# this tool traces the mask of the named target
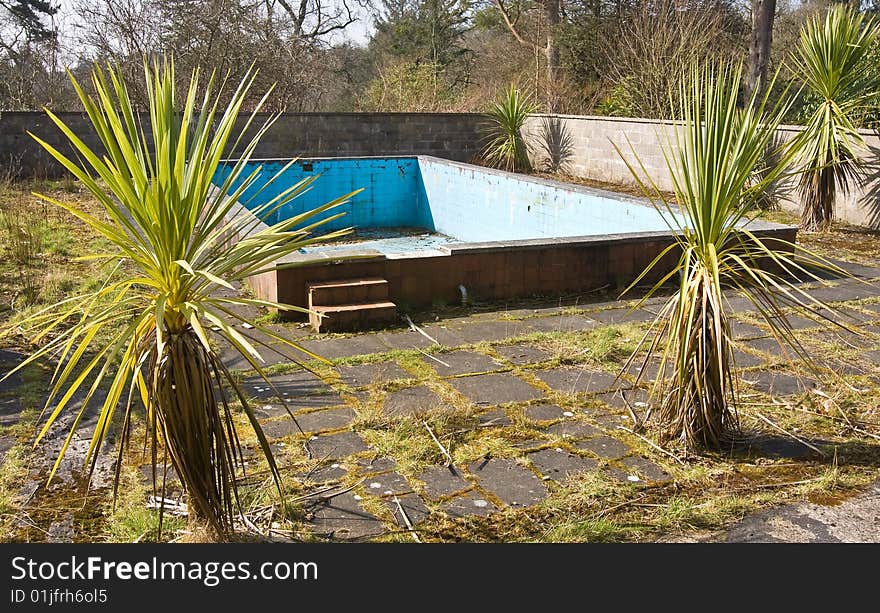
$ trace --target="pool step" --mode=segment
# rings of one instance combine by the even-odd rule
[[[309,305],[330,306],[382,301],[389,299],[389,287],[386,278],[367,278],[340,280],[312,283],[308,284]]]
[[[389,286],[386,279],[372,277],[367,278],[339,280],[311,283],[307,284],[310,315],[310,324],[316,332],[355,330],[389,323],[397,317],[396,305],[389,300]]]
[[[361,329],[387,323],[395,320],[397,316],[396,305],[388,300],[379,302],[326,306],[312,306],[310,316],[310,324],[316,332],[338,331]]]

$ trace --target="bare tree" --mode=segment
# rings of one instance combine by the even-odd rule
[[[546,97],[547,110],[552,113],[558,110],[560,52],[556,37],[562,14],[562,0],[537,0],[540,11],[540,18],[529,18],[519,5],[509,0],[492,0],[500,15],[504,24],[518,43],[543,53],[545,61]],[[526,30],[532,30],[532,34],[528,34]]]
[[[731,54],[736,51],[726,42],[724,14],[713,2],[677,0],[657,0],[640,3],[626,18],[620,20],[615,43],[609,48],[608,77],[627,112],[634,116],[657,118],[671,117],[675,108],[671,103],[676,97],[680,81],[687,72],[687,67],[708,57]]]
[[[333,58],[325,53],[327,45],[322,38],[350,26],[356,19],[348,3],[328,5],[327,0],[302,0],[296,6],[287,0],[104,0],[99,2],[80,0],[76,7],[81,18],[80,41],[87,54],[86,60],[109,59],[120,64],[133,83],[139,83],[143,57],[159,54],[173,55],[180,75],[187,75],[197,66],[237,81],[252,65],[258,70],[257,83],[252,91],[261,93],[275,85],[266,108],[270,110],[306,111],[317,108],[329,86],[326,75],[333,74]],[[145,92],[135,92],[143,103]]]

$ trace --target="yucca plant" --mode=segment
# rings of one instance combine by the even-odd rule
[[[867,114],[870,105],[878,96],[877,70],[866,70],[865,61],[880,32],[880,22],[845,6],[834,6],[825,15],[812,18],[801,31],[799,42],[790,59],[791,67],[797,78],[803,82],[807,96],[815,101],[815,108],[806,120],[804,128],[793,143],[798,152],[797,163],[801,170],[798,185],[803,207],[801,227],[808,231],[826,230],[833,220],[835,199],[838,193],[847,194],[853,182],[861,177],[864,164],[862,157],[866,149],[864,140],[857,130],[858,121]]]
[[[17,323],[31,333],[36,349],[20,367],[39,360],[57,360],[38,442],[79,394],[82,400],[49,479],[54,475],[82,417],[101,390],[105,395],[86,459],[90,472],[116,417],[123,419],[116,479],[138,404],[143,407],[154,467],[161,449],[182,482],[191,516],[219,539],[231,533],[239,509],[235,470],[242,457],[231,400],[238,400],[255,433],[280,493],[280,476],[266,439],[242,389],[223,364],[211,340],[223,340],[240,352],[270,387],[258,348],[263,343],[235,326],[247,321],[235,308],[249,306],[291,310],[296,307],[219,291],[273,266],[273,261],[315,240],[313,217],[343,203],[348,195],[303,214],[259,230],[255,217],[231,217],[232,206],[249,187],[265,181],[259,170],[247,171],[252,152],[275,118],[258,127],[255,122],[264,97],[236,130],[237,120],[255,75],[249,72],[233,92],[226,108],[218,107],[225,84],[213,75],[203,84],[196,69],[181,101],[176,90],[173,62],[157,60],[144,66],[149,103],[149,124],[142,126],[118,67],[94,67],[91,96],[71,75],[70,79],[105,151],[93,150],[53,112],[45,111],[70,142],[76,158],[31,135],[93,194],[103,213],[97,216],[75,206],[36,194],[69,212],[109,242],[113,248],[93,258],[116,264],[113,275],[96,291],[68,298]],[[278,196],[253,211],[263,219],[305,190],[313,178],[281,190]],[[241,151],[221,186],[211,182],[228,151]],[[262,334],[304,351],[278,334],[257,325]],[[242,136],[253,127],[251,138]]]
[[[529,115],[536,112],[537,108],[528,95],[521,92],[512,83],[511,86],[500,95],[487,114],[487,123],[484,131],[487,142],[482,151],[482,156],[487,165],[513,172],[531,170],[528,148],[520,132]]]
[[[639,378],[653,356],[659,354],[659,369],[650,396],[658,403],[662,442],[679,441],[690,449],[718,448],[738,430],[733,343],[724,289],[738,289],[767,321],[780,343],[792,348],[797,355],[807,357],[794,335],[784,308],[792,306],[821,314],[826,305],[812,298],[795,283],[795,277],[817,278],[813,270],[833,266],[809,252],[799,252],[799,261],[793,260],[794,245],[783,240],[756,237],[746,225],[764,190],[782,177],[791,151],[769,157],[765,155],[786,108],[780,105],[769,109],[765,100],[751,99],[743,109],[736,105],[741,85],[742,68],[716,63],[694,68],[678,95],[681,121],[662,148],[678,206],[667,201],[639,162],[629,169],[672,230],[676,240],[654,260],[628,290],[638,284],[671,254],[679,253],[677,264],[663,273],[644,299],[653,295],[670,280],[676,287],[624,368],[636,365]],[[775,159],[773,167],[759,168],[761,160]],[[636,355],[647,346],[644,362],[637,362]]]

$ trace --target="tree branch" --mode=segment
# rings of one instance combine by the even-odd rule
[[[519,33],[516,28],[516,20],[512,20],[508,11],[504,5],[503,0],[492,0],[498,9],[508,29],[517,41],[525,46],[534,47],[535,45],[525,40]]]

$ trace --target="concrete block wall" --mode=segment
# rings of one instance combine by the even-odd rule
[[[555,115],[534,115],[527,121],[523,134],[537,168],[556,166],[555,170],[574,176],[611,183],[636,184],[627,162],[644,178],[646,172],[661,190],[671,191],[672,185],[670,174],[662,151],[663,145],[675,143],[675,126],[673,122],[644,119],[589,116]],[[868,161],[867,180],[847,194],[839,194],[836,209],[837,218],[851,223],[880,229],[880,139],[873,131],[861,131],[867,145],[866,157]],[[796,126],[783,126],[779,132],[779,139],[792,139],[801,129]],[[792,191],[791,201],[781,203],[784,209],[799,212],[800,202]],[[636,157],[644,168],[644,173]]]
[[[286,113],[281,115],[262,138],[256,152],[256,157],[269,158],[399,155],[430,155],[465,162],[472,161],[479,152],[481,139],[480,126],[483,120],[479,114],[433,113]],[[59,176],[63,169],[27,134],[28,130],[66,153],[70,152],[66,138],[43,112],[0,112],[0,165],[14,169],[20,176]],[[58,114],[68,126],[91,147],[99,148],[98,140],[85,113],[66,112]],[[268,116],[261,114],[251,131],[262,125]]]

